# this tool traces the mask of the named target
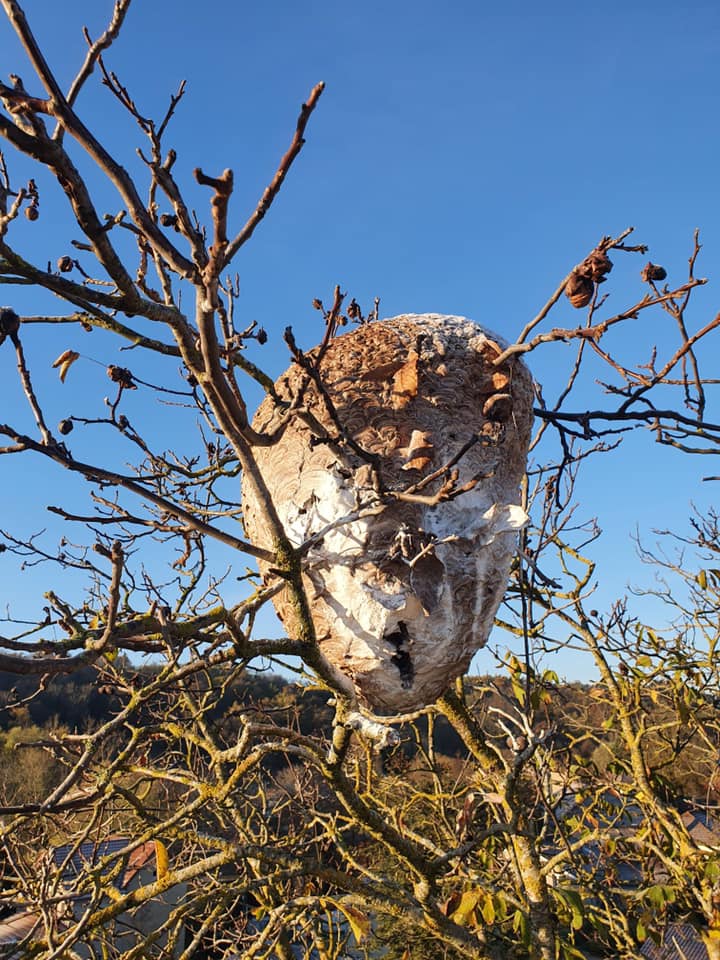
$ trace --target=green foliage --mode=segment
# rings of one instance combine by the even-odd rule
[[[40,746],[32,746],[47,737],[49,731],[33,724],[14,725],[0,734],[0,794],[2,804],[16,804],[24,802],[41,802],[59,782],[63,768],[49,751]],[[62,735],[62,731],[55,723],[50,730],[55,735]]]

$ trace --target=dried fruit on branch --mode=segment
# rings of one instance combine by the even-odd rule
[[[660,282],[666,279],[667,273],[665,269],[661,266],[648,262],[641,272],[641,279],[645,282]]]
[[[573,271],[565,287],[565,293],[571,304],[576,308],[581,308],[587,306],[590,302],[594,293],[594,281],[589,277],[583,275],[576,271]]]
[[[605,251],[601,249],[594,249],[580,265],[573,270],[565,288],[566,295],[574,307],[581,308],[589,305],[595,290],[595,285],[603,282],[613,266]]]
[[[303,576],[321,649],[330,662],[351,679],[360,697],[375,710],[390,713],[412,710],[434,701],[467,668],[476,650],[486,641],[507,582],[517,531],[526,520],[519,496],[532,420],[533,381],[526,367],[514,357],[498,367],[493,363],[502,350],[496,337],[466,318],[431,315],[409,315],[365,324],[331,341],[318,366],[324,390],[338,414],[334,420],[324,396],[297,362],[276,383],[277,396],[290,402],[304,391],[304,407],[314,416],[292,420],[276,444],[255,448],[258,464],[291,541],[298,546],[325,531],[305,554]],[[246,532],[257,544],[272,549],[272,534],[249,481],[242,492]],[[252,423],[256,431],[273,430],[284,414],[270,397],[261,406]],[[286,588],[274,601],[290,637],[298,631],[297,611]],[[312,433],[313,420],[326,434],[320,438]]]
[[[130,370],[116,365],[111,364],[107,368],[107,375],[112,381],[119,384],[124,389],[138,389],[133,379],[133,376]]]
[[[595,250],[591,252],[583,263],[581,269],[587,275],[596,283],[604,282],[605,275],[612,270],[613,265],[605,252],[600,250]]]
[[[0,310],[0,343],[2,343],[6,337],[14,335],[19,329],[20,325],[20,321],[19,317],[13,309],[9,307],[2,307]]]

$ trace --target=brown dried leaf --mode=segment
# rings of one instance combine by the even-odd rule
[[[411,433],[410,439],[407,447],[400,448],[400,453],[408,459],[415,455],[421,451],[429,453],[433,448],[432,436],[429,432],[415,429]]]
[[[72,350],[66,350],[56,359],[52,365],[53,368],[59,368],[59,374],[61,382],[65,383],[65,379],[70,367],[80,356],[80,354]]]
[[[411,470],[423,470],[432,463],[431,457],[421,456],[420,457],[416,457],[410,460],[400,468],[404,471]]]
[[[460,904],[462,896],[462,891],[457,890],[453,890],[448,898],[444,903],[440,904],[440,909],[443,914],[448,917],[453,914]]]
[[[497,392],[502,392],[510,385],[510,377],[508,373],[501,370],[493,372],[491,379],[492,381],[493,390]]]
[[[417,396],[418,388],[418,355],[416,351],[411,350],[405,363],[397,372],[393,379],[392,405],[395,410],[404,409],[412,399]]]
[[[371,923],[367,914],[355,907],[345,903],[338,904],[348,921],[356,941],[357,945],[361,945],[368,937],[371,927]]]

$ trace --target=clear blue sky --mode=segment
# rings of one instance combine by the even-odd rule
[[[319,79],[328,85],[306,134],[308,142],[270,214],[235,263],[241,278],[243,316],[265,325],[272,339],[257,358],[275,375],[287,364],[278,335],[289,322],[308,346],[321,335],[310,302],[317,296],[329,299],[335,282],[366,306],[380,295],[382,315],[428,311],[467,315],[511,339],[551,294],[561,277],[603,236],[629,226],[680,283],[696,226],[705,245],[698,272],[719,279],[720,229],[718,102],[720,98],[720,8],[716,3],[614,2],[603,4],[403,0],[350,3],[284,0],[271,4],[134,0],[122,36],[106,57],[146,114],[159,115],[183,78],[189,87],[167,141],[179,151],[176,172],[204,219],[208,194],[193,185],[191,171],[197,165],[213,175],[230,166],[237,177],[232,222],[244,223],[289,142],[299,105]],[[620,452],[594,463],[581,485],[583,516],[598,515],[606,540],[600,554],[604,601],[648,575],[635,561],[630,532],[685,524],[691,502],[710,502],[716,491],[698,478],[720,470],[709,458],[683,458],[637,435]],[[96,36],[112,10],[111,0],[26,0],[24,8],[62,82],[68,85],[84,55],[83,24]],[[37,515],[37,498],[62,479],[30,459],[22,465],[0,462],[1,526],[28,533],[47,523]],[[133,150],[143,139],[104,89],[91,81],[78,104],[79,112],[132,171],[141,171]],[[19,224],[10,236],[21,250],[43,262],[66,253],[69,217],[48,192],[43,194],[39,224]],[[617,310],[642,293],[637,274],[644,260],[618,256],[608,289]],[[564,380],[569,352],[552,349],[532,355],[532,368],[548,394]],[[20,580],[2,578],[0,603],[26,613],[42,582],[27,570]],[[45,365],[80,334],[39,330],[26,338],[34,361]],[[3,74],[18,73],[36,93],[30,69],[0,14],[0,59]],[[647,359],[651,344],[674,336],[668,321],[638,321],[628,342],[631,354]],[[45,397],[65,405],[87,399],[90,373],[62,389],[49,371]],[[10,421],[17,399],[9,350],[0,354],[0,400]],[[717,279],[698,294],[690,323],[699,327],[720,308]],[[0,293],[0,300],[30,314],[58,308],[13,288]],[[130,362],[98,337],[92,351],[103,362]],[[552,322],[573,325],[582,316],[563,303]],[[98,183],[95,189],[114,213],[118,202]],[[170,431],[166,410],[157,410],[158,429]],[[79,505],[84,487],[67,494]],[[11,172],[23,167],[9,154]]]

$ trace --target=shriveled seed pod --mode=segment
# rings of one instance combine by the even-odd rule
[[[666,279],[667,273],[665,269],[661,266],[648,262],[641,272],[641,279],[645,282],[660,282]]]
[[[109,378],[114,382],[119,384],[125,389],[137,389],[137,386],[134,382],[132,372],[126,368],[111,364],[108,366],[106,371]]]
[[[581,308],[587,306],[590,302],[594,293],[594,283],[591,278],[582,274],[577,271],[573,271],[565,287],[565,293],[572,306],[576,308]]]
[[[343,432],[371,456],[365,459],[340,439],[324,398],[297,363],[275,383],[279,399],[291,402],[300,395],[312,418],[292,418],[276,444],[255,447],[258,465],[289,539],[298,547],[323,530],[323,535],[303,555],[303,579],[320,648],[329,662],[352,683],[359,697],[375,711],[393,714],[416,709],[434,701],[467,668],[475,652],[485,644],[507,583],[517,532],[527,519],[520,505],[519,486],[524,473],[532,419],[533,382],[526,366],[514,356],[498,366],[494,365],[504,346],[497,337],[466,318],[430,314],[402,316],[364,324],[332,340],[318,367]],[[247,536],[264,548],[273,549],[273,534],[252,476],[243,479],[243,514]],[[287,408],[267,397],[253,419],[254,430],[272,432],[287,416]],[[273,601],[290,637],[297,635],[299,612],[286,587]],[[370,459],[377,458],[377,475]]]
[[[586,259],[583,264],[583,272],[588,274],[593,281],[600,283],[605,279],[605,275],[612,270],[613,264],[605,252],[598,250],[594,250]]]
[[[16,312],[10,307],[0,307],[0,337],[3,338],[18,332],[20,325],[20,319]]]

